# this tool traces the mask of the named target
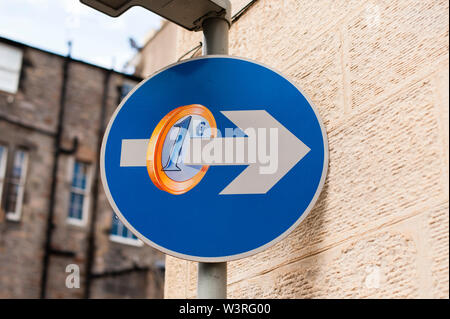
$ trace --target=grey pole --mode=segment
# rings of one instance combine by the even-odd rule
[[[227,289],[227,262],[213,263],[206,263],[200,262],[198,265],[198,275],[197,298],[200,299],[226,299]]]
[[[223,18],[209,18],[204,21],[202,25],[203,29],[203,55],[223,54],[224,55],[228,54],[228,40],[229,22]]]
[[[202,299],[226,299],[227,293],[227,262],[213,263],[207,263],[199,262],[198,267],[198,275],[197,298]],[[228,20],[224,18],[209,18],[202,23],[204,37],[203,44],[203,55],[223,54],[224,55],[228,54],[228,33],[230,25]]]

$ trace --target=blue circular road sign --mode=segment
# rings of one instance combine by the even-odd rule
[[[305,218],[316,202],[324,183],[328,165],[328,146],[326,132],[316,109],[303,93],[291,82],[272,69],[245,59],[226,56],[210,56],[188,60],[169,66],[139,84],[123,101],[112,116],[103,140],[100,165],[103,185],[109,201],[121,221],[141,240],[165,253],[185,259],[204,262],[219,262],[237,259],[257,253],[283,239]]]

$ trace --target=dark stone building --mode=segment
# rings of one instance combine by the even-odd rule
[[[111,115],[122,97],[141,80],[138,78],[24,45],[4,38],[0,39],[0,298],[163,298],[164,256],[150,247],[145,246],[115,217],[102,188],[98,163],[103,132]]]

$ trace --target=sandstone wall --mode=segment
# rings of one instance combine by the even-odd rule
[[[310,98],[319,110],[327,130],[330,148],[330,163],[328,177],[320,199],[308,217],[289,237],[266,251],[252,257],[228,263],[228,298],[388,298],[449,297],[449,228],[448,185],[449,39],[448,0],[351,1],[335,0],[308,1],[290,0],[260,0],[230,29],[230,54],[250,58],[271,66],[295,82]],[[197,263],[166,257],[165,298],[196,298]],[[177,59],[203,39],[201,33],[190,33],[178,27],[176,51]],[[233,1],[234,13],[247,1]]]

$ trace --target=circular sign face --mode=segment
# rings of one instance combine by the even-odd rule
[[[101,177],[108,200],[123,223],[141,240],[165,253],[184,259],[205,262],[222,262],[250,256],[267,248],[284,238],[305,218],[315,204],[325,181],[328,164],[328,144],[325,130],[316,109],[303,93],[291,82],[272,69],[245,59],[226,56],[208,56],[184,61],[168,67],[140,83],[124,100],[113,114],[104,136],[101,152]]]

